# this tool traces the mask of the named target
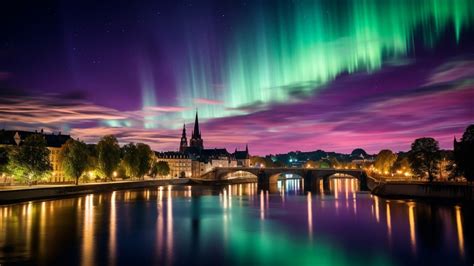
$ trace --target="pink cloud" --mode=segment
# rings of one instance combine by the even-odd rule
[[[204,98],[195,98],[194,101],[194,103],[199,104],[216,105],[223,105],[224,103],[223,101],[210,99]]]
[[[474,61],[462,60],[464,61],[456,61],[447,63],[438,68],[429,79],[426,85],[432,85],[440,83],[444,83],[457,80],[463,78],[470,77],[474,77]]]
[[[146,111],[159,112],[182,112],[190,109],[189,107],[175,106],[146,106],[148,107],[144,107],[145,112]]]

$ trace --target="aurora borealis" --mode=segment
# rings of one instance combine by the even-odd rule
[[[180,73],[181,78],[178,86],[183,89],[181,94],[222,100],[226,107],[237,108],[259,102],[263,103],[288,101],[294,94],[303,96],[311,93],[343,72],[353,73],[357,71],[375,71],[381,68],[385,60],[396,59],[407,55],[415,38],[414,33],[416,26],[427,47],[432,47],[443,32],[454,22],[455,39],[459,41],[461,30],[472,23],[474,8],[471,1],[453,1],[452,6],[444,1],[425,1],[421,4],[416,1],[372,1],[355,1],[344,3],[340,1],[312,1],[274,2],[276,7],[269,9],[257,8],[247,22],[237,26],[228,43],[222,49],[224,59],[215,61],[214,53],[204,52],[208,44],[199,44],[195,47],[191,44],[187,56],[189,61]],[[222,93],[214,88],[216,84],[222,84],[226,88]],[[187,106],[192,104],[184,98],[180,104]],[[208,116],[218,115],[211,107]]]
[[[124,142],[142,141],[159,150],[177,150],[179,142],[179,130],[184,122],[190,129],[196,107],[202,120],[203,139],[209,147],[243,148],[247,142],[253,153],[260,154],[319,149],[349,152],[358,146],[374,153],[383,148],[406,151],[415,137],[429,136],[437,138],[443,148],[451,148],[453,136],[460,135],[466,126],[474,121],[472,102],[474,94],[474,5],[472,0],[428,0],[420,1],[396,0],[322,1],[177,1],[168,3],[157,1],[88,3],[83,1],[52,1],[11,4],[4,15],[5,34],[0,37],[0,119],[3,127],[31,130],[41,128],[52,131],[63,131],[92,143],[105,134],[114,133]]]

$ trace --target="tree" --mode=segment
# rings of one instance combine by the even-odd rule
[[[107,135],[102,138],[97,145],[98,168],[102,175],[104,175],[106,180],[111,177],[113,173],[116,169],[120,161],[120,147],[116,138],[112,135]]]
[[[0,147],[0,173],[4,173],[7,172],[7,168],[9,160],[9,152],[7,148],[5,147]]]
[[[62,168],[66,176],[75,180],[75,184],[78,185],[79,179],[88,167],[88,152],[86,144],[83,142],[72,139],[69,139],[62,147],[59,155]]]
[[[154,155],[151,149],[148,145],[141,143],[137,143],[136,147],[137,151],[138,166],[137,167],[137,176],[143,179],[145,174],[148,173],[151,167],[153,160]]]
[[[126,175],[131,177],[135,177],[138,176],[138,167],[139,163],[138,154],[138,150],[135,144],[134,143],[130,143],[128,144],[123,146],[122,149],[122,164],[125,170]]]
[[[34,134],[27,137],[20,147],[16,147],[12,150],[8,166],[10,172],[16,177],[27,181],[30,186],[33,182],[46,176],[50,173],[52,169],[49,158],[50,152],[47,147],[46,141],[42,135],[38,134]]]
[[[393,165],[397,159],[397,155],[392,152],[391,150],[385,149],[386,150],[381,150],[377,155],[375,159],[374,166],[377,170],[381,171],[384,174],[388,174],[391,170]]]
[[[158,161],[155,165],[154,163],[154,169],[151,171],[154,172],[158,175],[163,176],[164,176],[168,175],[170,172],[170,168],[168,163],[164,161]]]
[[[159,162],[154,161],[156,162],[153,162],[152,166],[151,166],[149,174],[152,178],[156,178],[158,174],[158,170],[157,163]]]
[[[474,181],[474,124],[467,127],[460,141],[458,142],[454,139],[454,172],[463,176],[470,182]]]
[[[407,156],[398,156],[397,160],[395,162],[392,167],[392,171],[395,171],[400,174],[404,174],[408,172],[410,172],[411,168],[410,163]]]
[[[411,149],[409,153],[409,158],[410,164],[415,176],[420,177],[424,177],[427,175],[430,182],[434,180],[435,176],[439,172],[440,151],[438,142],[432,138],[419,138],[414,141],[411,146]]]
[[[360,148],[356,148],[358,149],[354,149],[351,153],[351,157],[356,158],[364,158],[368,157],[368,155],[365,150],[364,150]]]

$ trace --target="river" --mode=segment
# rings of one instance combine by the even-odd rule
[[[356,179],[332,179],[329,192],[303,192],[303,180],[279,180],[277,192],[258,191],[256,183],[241,184],[218,187],[196,186],[169,186],[150,189],[111,192],[70,198],[0,206],[0,265],[14,263],[44,265],[143,265],[147,264],[174,265],[352,265],[473,265],[473,208],[469,205],[400,200],[387,200],[359,191]]]

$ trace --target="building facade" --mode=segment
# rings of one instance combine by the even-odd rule
[[[167,162],[169,166],[170,170],[169,177],[172,178],[188,178],[192,176],[192,161],[188,154],[181,152],[155,152],[156,160],[157,162],[162,161]]]

